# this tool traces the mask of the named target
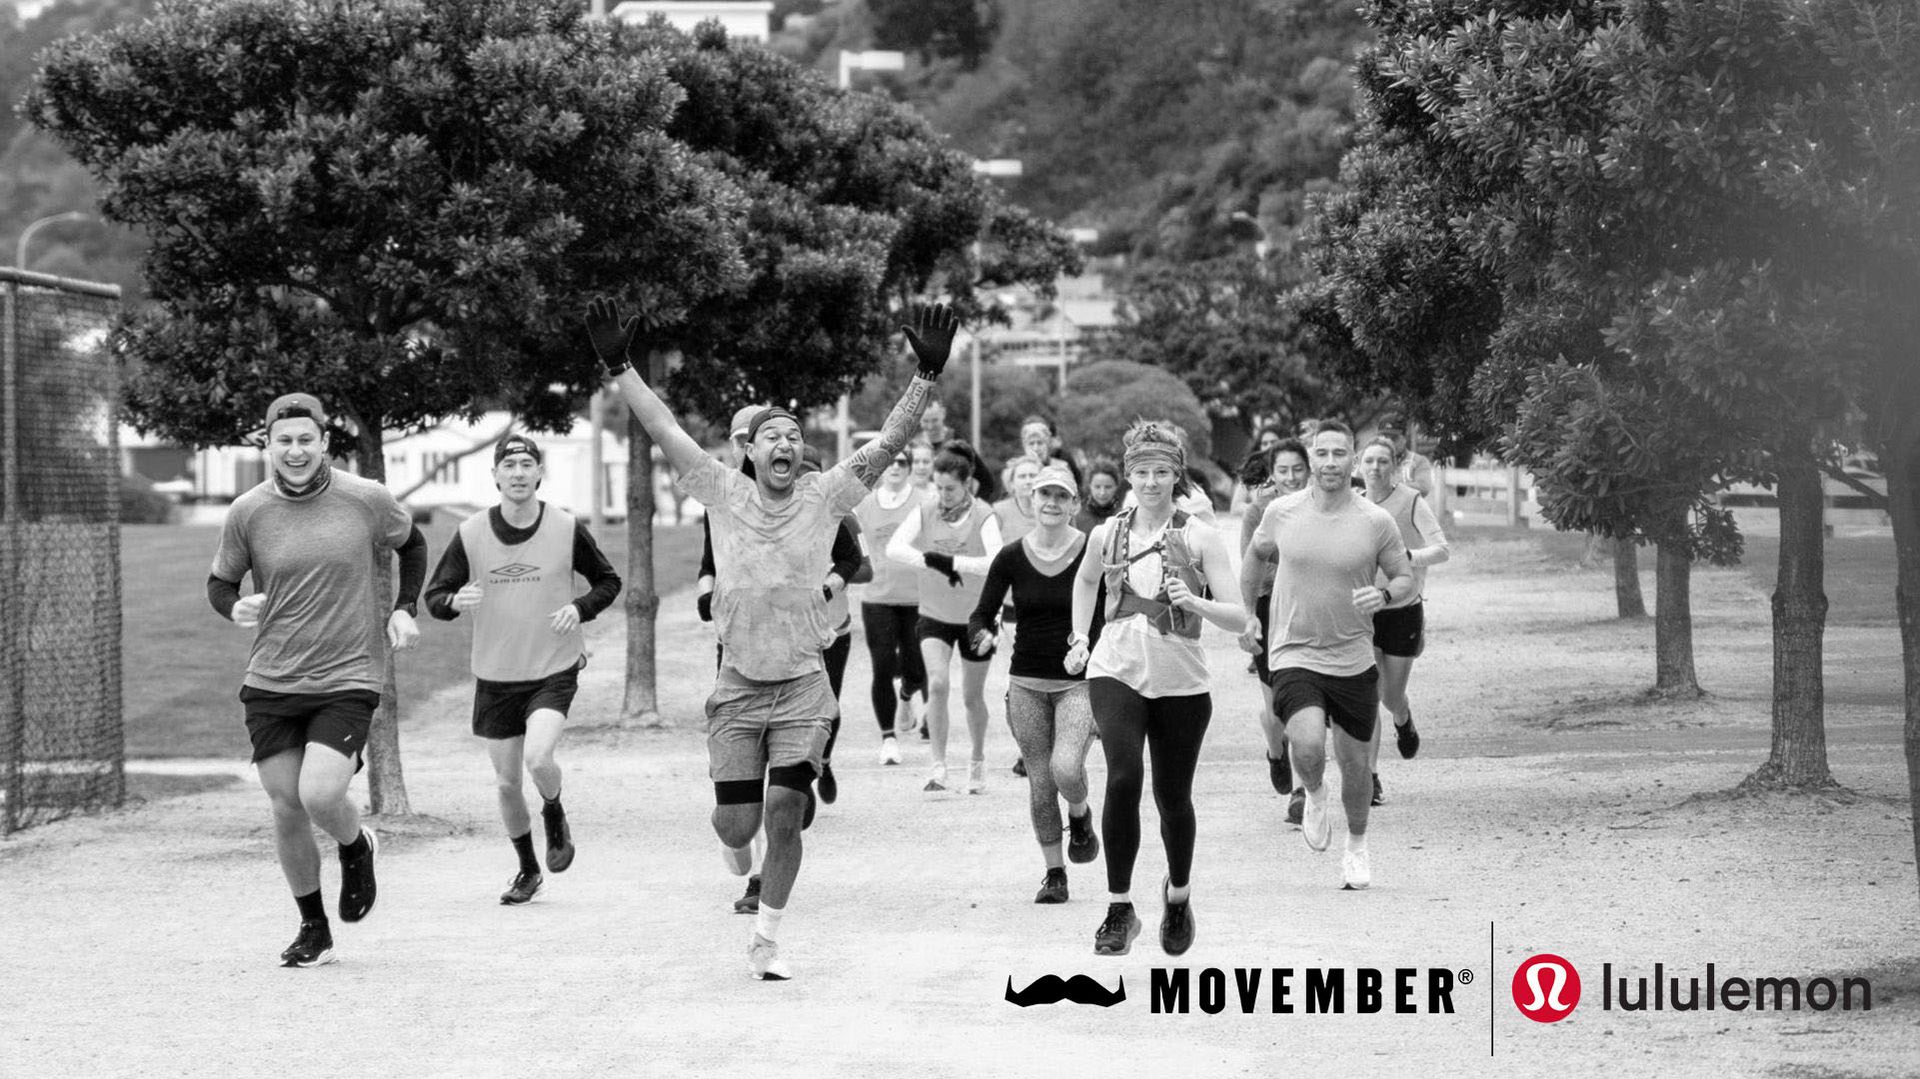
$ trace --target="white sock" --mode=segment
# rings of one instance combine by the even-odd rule
[[[730,873],[736,876],[744,876],[749,874],[752,868],[752,853],[750,847],[733,848],[721,843],[723,863]]]
[[[784,908],[775,908],[763,901],[756,916],[755,927],[756,935],[769,941],[777,941],[779,925],[784,913]]]
[[[1169,884],[1165,890],[1165,898],[1168,903],[1183,903],[1189,899],[1191,891],[1191,883],[1186,886],[1174,887]]]
[[[1078,818],[1087,815],[1090,811],[1089,802],[1084,800],[1079,802],[1074,802],[1069,804],[1069,813],[1070,817]]]
[[[1325,797],[1326,787],[1324,781],[1319,787],[1315,788],[1306,789],[1305,794],[1306,800],[1317,808],[1323,801]]]
[[[1131,904],[1130,893],[1126,892],[1110,893],[1110,903]]]
[[[1366,835],[1356,835],[1349,832],[1346,838],[1345,850],[1352,853],[1367,853]]]

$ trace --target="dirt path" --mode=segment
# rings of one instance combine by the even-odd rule
[[[765,986],[743,976],[748,919],[729,913],[740,883],[722,870],[706,820],[711,798],[697,721],[712,649],[683,596],[665,603],[664,707],[683,727],[660,734],[591,727],[616,713],[618,626],[600,624],[563,760],[581,858],[529,908],[496,905],[513,865],[494,816],[484,754],[466,733],[467,690],[414,702],[404,746],[417,819],[384,822],[380,907],[365,924],[335,927],[342,963],[311,972],[271,965],[293,927],[260,793],[245,783],[37,829],[0,843],[0,1075],[435,1076],[792,1074],[834,1076],[1268,1075],[1339,1062],[1352,1074],[1909,1075],[1920,1058],[1920,922],[1899,743],[1897,636],[1890,626],[1836,627],[1827,636],[1833,768],[1853,794],[1819,800],[1692,798],[1732,786],[1766,755],[1766,599],[1739,570],[1696,574],[1699,672],[1716,697],[1686,706],[1631,702],[1650,677],[1650,627],[1611,622],[1607,572],[1542,571],[1501,543],[1480,543],[1433,575],[1432,643],[1414,678],[1426,749],[1415,762],[1382,761],[1390,803],[1373,816],[1374,889],[1340,892],[1338,855],[1309,853],[1266,783],[1253,683],[1225,637],[1212,636],[1217,705],[1195,792],[1200,821],[1189,1013],[1155,1013],[1150,972],[1172,964],[1156,945],[1162,856],[1149,806],[1135,894],[1148,928],[1129,957],[1097,960],[1089,947],[1105,901],[1100,864],[1072,868],[1073,902],[1049,909],[1029,902],[1042,872],[997,704],[986,795],[922,795],[916,743],[902,768],[879,767],[857,641],[838,761],[842,798],[820,814],[784,932],[797,981]],[[1720,976],[1871,977],[1872,1011],[1603,1011],[1602,964],[1621,977],[1701,977],[1710,961]],[[1342,1014],[1273,1014],[1271,970],[1295,967],[1291,1004],[1305,1009],[1304,967],[1388,968],[1439,968],[1456,971],[1452,1014],[1358,1012],[1353,982]],[[1558,1025],[1529,1022],[1509,995],[1515,965],[1539,951],[1566,956],[1584,979],[1579,1008]],[[1129,999],[1114,1008],[1009,1006],[1002,994],[1045,973],[1125,980]],[[1225,1010],[1202,1013],[1203,969],[1225,970]],[[1234,968],[1264,969],[1252,1014],[1241,1013]]]

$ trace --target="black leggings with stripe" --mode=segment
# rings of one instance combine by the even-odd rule
[[[1088,679],[1090,700],[1108,770],[1102,814],[1108,887],[1113,893],[1129,893],[1141,838],[1140,805],[1143,794],[1146,752],[1151,751],[1153,793],[1160,818],[1170,883],[1178,888],[1189,883],[1196,835],[1196,820],[1191,794],[1200,750],[1211,716],[1211,694],[1147,698],[1113,677]]]

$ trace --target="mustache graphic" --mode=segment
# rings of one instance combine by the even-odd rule
[[[1127,999],[1122,975],[1117,989],[1111,992],[1089,976],[1079,973],[1065,980],[1056,975],[1047,974],[1039,977],[1023,990],[1015,991],[1009,975],[1005,997],[1007,1001],[1023,1008],[1043,1004],[1053,1004],[1065,999],[1077,1004],[1110,1007]]]

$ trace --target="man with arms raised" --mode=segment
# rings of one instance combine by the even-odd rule
[[[778,930],[802,858],[801,831],[836,704],[820,654],[835,639],[820,581],[841,521],[868,494],[912,434],[949,355],[958,320],[943,304],[924,310],[905,332],[920,368],[875,440],[825,473],[801,475],[802,432],[797,417],[779,407],[762,410],[749,424],[745,470],[729,469],[703,451],[631,365],[641,320],[624,320],[612,301],[595,300],[585,316],[593,347],[626,402],[678,473],[680,491],[704,503],[711,521],[717,573],[712,611],[723,647],[723,661],[707,706],[710,767],[717,803],[712,819],[729,869],[739,876],[748,873],[751,841],[764,820],[767,842],[759,909],[749,949],[749,974],[762,980],[784,980],[792,975],[778,953]]]

